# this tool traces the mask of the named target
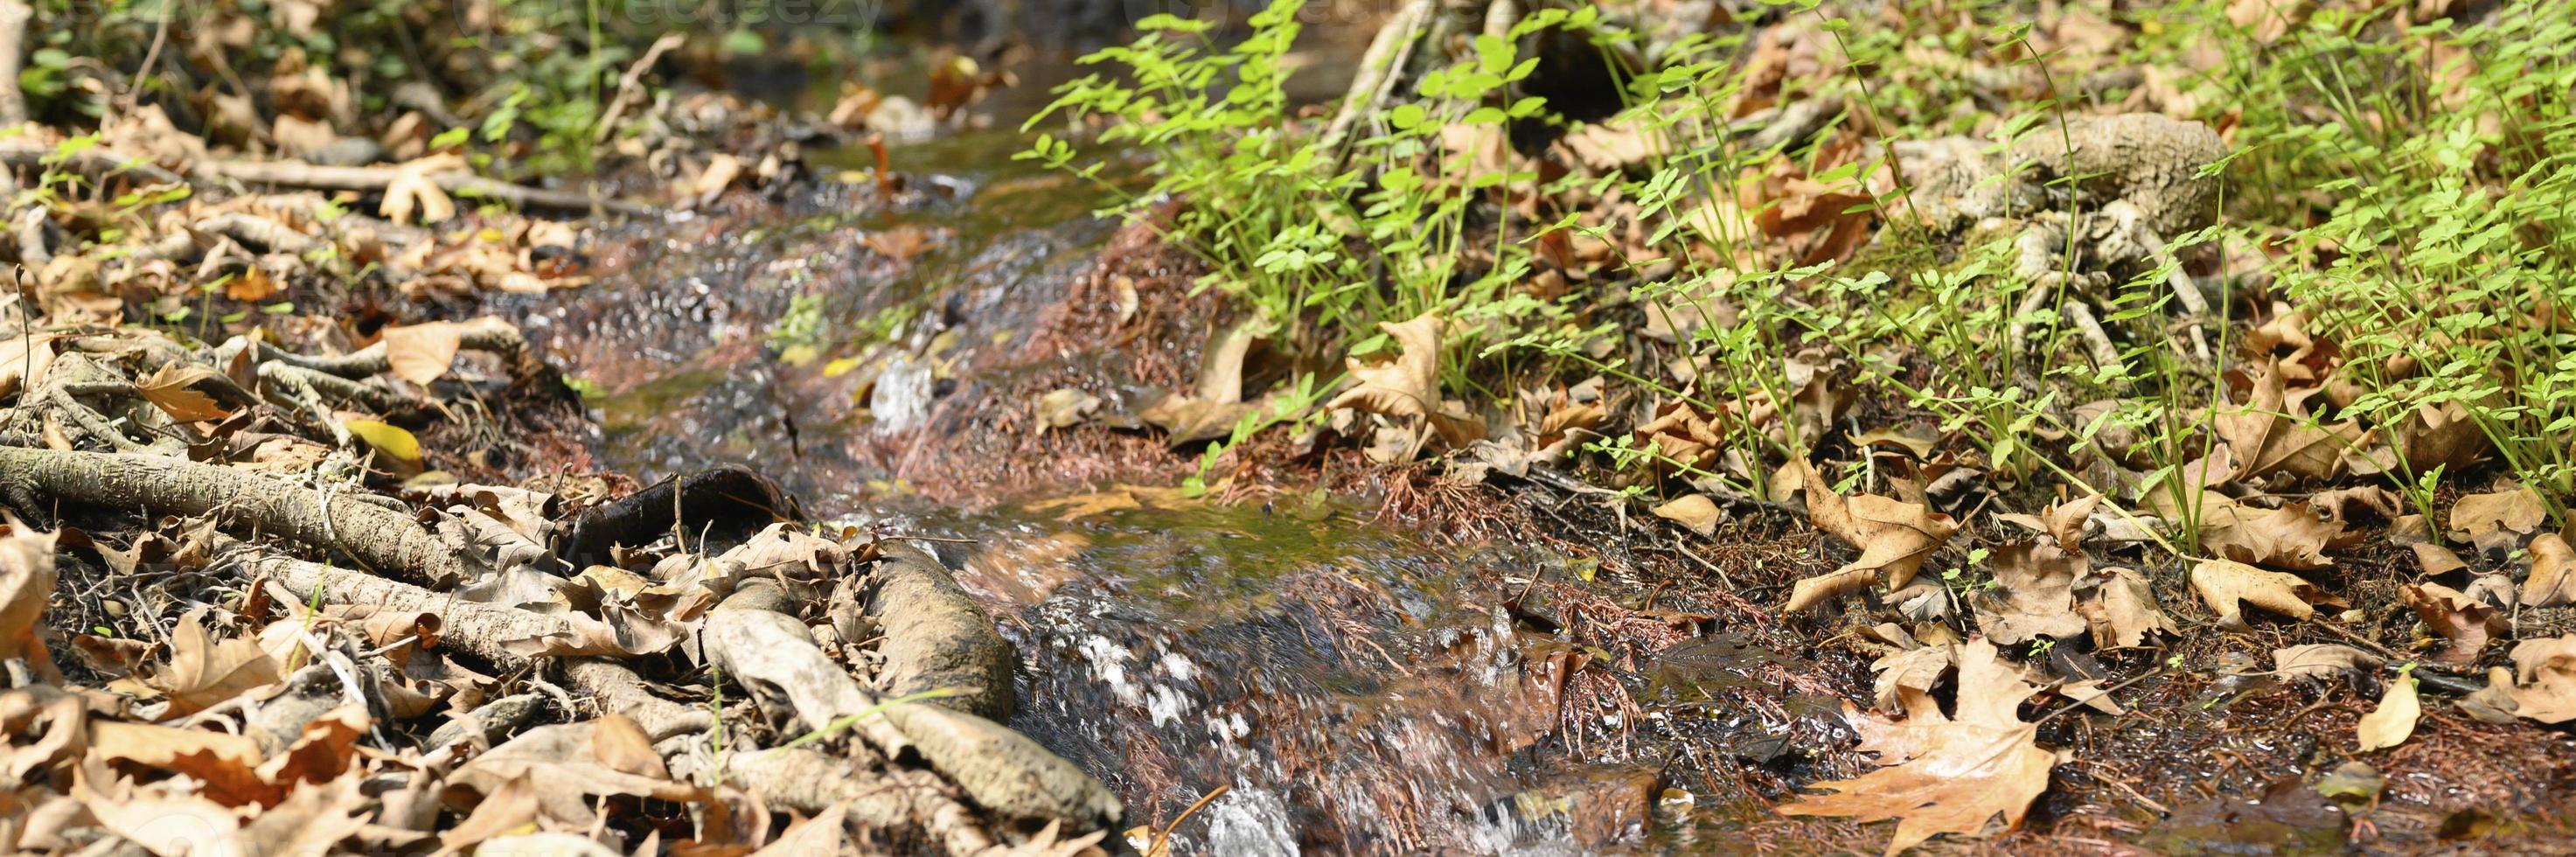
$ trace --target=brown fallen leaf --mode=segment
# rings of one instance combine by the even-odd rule
[[[2220,625],[2230,629],[2243,629],[2242,604],[2248,604],[2304,621],[2314,613],[2313,603],[2322,598],[2313,585],[2294,575],[2263,570],[2234,560],[2212,559],[2200,561],[2189,576],[2195,590],[2218,616]]]
[[[1446,323],[1436,310],[1403,322],[1381,322],[1378,327],[1392,338],[1401,351],[1392,359],[1374,362],[1355,357],[1346,358],[1347,369],[1357,383],[1328,402],[1327,408],[1348,408],[1393,417],[1422,419],[1431,434],[1450,448],[1461,448],[1486,435],[1484,423],[1468,412],[1462,402],[1441,399],[1439,367]]]
[[[1695,493],[1682,496],[1651,508],[1652,514],[1678,523],[1702,536],[1714,536],[1716,526],[1726,518],[1726,514],[1707,496]]]
[[[2511,621],[2494,606],[2476,601],[2457,591],[2434,582],[2400,586],[2399,596],[2435,634],[2449,641],[2449,647],[2430,656],[2427,660],[2448,665],[2468,664],[2476,660],[2489,640],[2509,629]]]
[[[397,224],[408,224],[416,211],[421,223],[436,223],[452,218],[456,212],[455,203],[437,181],[436,176],[445,172],[468,170],[468,164],[461,156],[451,153],[441,153],[405,162],[397,166],[395,176],[385,189],[378,213]]]
[[[2224,558],[2255,565],[2296,570],[2319,570],[2333,567],[2333,561],[2324,554],[2329,550],[2345,548],[2359,543],[2367,534],[2348,529],[2303,500],[2270,510],[2259,510],[2231,503],[2202,509],[2202,547]]]
[[[1994,564],[1997,591],[1977,593],[1971,600],[1979,628],[1995,643],[2011,645],[2042,637],[2066,639],[2084,634],[2091,626],[2077,610],[2072,588],[2089,569],[2089,562],[2083,552],[2063,550],[2051,539],[1998,546],[1988,559]]]
[[[2535,532],[2547,519],[2546,507],[2535,490],[2528,488],[2516,488],[2497,492],[2462,495],[2451,510],[2445,535],[2452,541],[2470,543],[2484,553],[2504,553],[2520,545],[2523,537]]]
[[[1977,834],[1999,813],[2008,829],[2018,826],[2033,800],[2048,788],[2049,772],[2061,755],[2036,746],[2036,725],[2018,719],[2018,706],[2040,690],[2011,666],[2000,662],[1994,644],[1978,637],[1959,649],[1956,714],[1946,717],[1932,695],[1901,689],[1908,717],[1896,723],[1846,707],[1846,717],[1861,736],[1860,749],[1878,754],[1881,768],[1854,779],[1817,784],[1833,794],[1806,796],[1777,808],[1782,814],[1848,817],[1865,822],[1896,818],[1899,823],[1884,853],[1893,856],[1940,833]]]
[[[46,629],[42,618],[52,599],[58,577],[55,553],[59,532],[39,533],[12,516],[0,519],[8,534],[0,540],[0,659],[24,659],[45,683],[60,683],[62,679],[41,637]]]
[[[2556,533],[2545,533],[2532,540],[2528,547],[2531,557],[2531,572],[2521,589],[2518,601],[2524,607],[2553,607],[2576,603],[2576,552],[2565,538]]]
[[[1956,662],[1956,646],[1938,645],[1913,648],[1883,656],[1872,663],[1871,668],[1877,675],[1874,682],[1875,704],[1879,710],[1893,713],[1902,711],[1902,702],[1908,692],[1928,695]]]
[[[1038,423],[1048,428],[1065,428],[1081,423],[1103,404],[1099,397],[1076,388],[1067,387],[1051,391],[1040,397],[1035,408],[1035,416]]]
[[[2246,404],[2221,410],[2212,418],[2216,432],[2232,451],[2239,465],[2234,474],[2238,478],[2258,478],[2278,475],[2301,481],[2328,481],[2343,469],[2343,453],[2360,442],[2365,431],[2352,420],[2322,425],[2309,416],[2304,402],[2320,390],[2315,387],[2285,390],[2282,370],[2277,362],[2246,375],[2230,372],[2231,382],[2246,386]]]
[[[460,348],[463,325],[453,322],[430,322],[424,324],[389,327],[382,330],[381,335],[393,374],[413,383],[424,386],[447,374]]]
[[[1837,571],[1796,582],[1786,610],[1797,611],[1880,580],[1892,590],[1909,584],[1929,554],[1943,545],[1959,530],[1955,519],[1922,506],[1875,495],[1857,494],[1847,498],[1834,493],[1827,482],[1803,461],[1799,461],[1811,521],[1820,529],[1863,551],[1860,557]]]
[[[217,642],[203,624],[208,608],[199,608],[183,615],[170,640],[170,663],[143,678],[146,684],[164,693],[169,704],[164,717],[176,717],[193,713],[239,694],[277,682],[282,676],[277,663],[255,642],[241,638]]]
[[[24,385],[31,385],[42,380],[54,357],[54,341],[60,337],[50,334],[19,334],[0,340],[0,398],[15,394]]]
[[[2374,673],[2386,663],[2383,658],[2348,645],[2336,644],[2305,644],[2276,649],[2272,655],[2275,673],[2285,677],[2319,680],[2341,677],[2345,678]]]
[[[2508,675],[2501,668],[2491,671],[2489,691],[2502,687],[2502,697],[2512,703],[2511,714],[2543,723],[2562,723],[2576,718],[2576,635],[2562,635],[2558,637],[2522,641],[2511,651],[2514,670]]]
[[[172,361],[134,384],[146,400],[179,422],[197,422],[222,419],[230,414],[210,397],[191,388],[196,383],[217,376],[215,371],[205,365]]]
[[[2389,682],[2385,693],[2377,708],[2360,718],[2357,724],[2358,753],[2398,746],[2410,737],[2422,713],[2414,678],[2404,671],[2396,680]]]
[[[2084,615],[2098,648],[2135,648],[2143,645],[2150,633],[2176,634],[2179,630],[2172,618],[2161,609],[2154,597],[2150,580],[2132,570],[2114,567],[2097,570],[2092,597],[2079,604],[2078,611]]]
[[[660,777],[624,772],[610,766],[597,757],[596,722],[538,726],[472,759],[450,775],[448,794],[452,806],[472,806],[479,795],[489,795],[522,776],[531,779],[541,817],[557,823],[585,829],[597,819],[590,801],[595,796],[635,796],[685,803],[702,802],[712,797],[705,789]]]
[[[1187,393],[1173,392],[1136,415],[1143,421],[1166,429],[1168,444],[1176,446],[1228,436],[1244,415],[1250,413],[1254,406],[1243,402],[1243,367],[1252,347],[1269,329],[1257,319],[1249,319],[1212,336],[1203,354],[1194,391]]]

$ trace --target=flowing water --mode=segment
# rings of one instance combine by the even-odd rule
[[[889,200],[865,182],[817,182],[772,203],[623,228],[599,244],[596,284],[517,307],[546,354],[593,391],[605,468],[647,478],[727,462],[749,463],[804,499],[808,512],[932,541],[1021,649],[1022,710],[1012,723],[1120,792],[1134,824],[1167,824],[1201,797],[1225,787],[1174,834],[1178,853],[1591,853],[1648,830],[1652,851],[1721,842],[1725,812],[1674,823],[1690,801],[1654,810],[1667,785],[1689,785],[1670,753],[1641,750],[1642,734],[1678,730],[1823,741],[1829,708],[1713,716],[1705,704],[1787,662],[1751,649],[1703,646],[1694,657],[1627,653],[1628,676],[1580,667],[1622,655],[1570,645],[1519,607],[1537,579],[1570,580],[1590,573],[1545,550],[1500,545],[1445,549],[1336,498],[1239,507],[1193,500],[1172,489],[1108,487],[1045,477],[1054,461],[1025,461],[1035,488],[965,503],[923,501],[902,439],[936,413],[1020,404],[976,399],[1003,387],[975,370],[1028,334],[1112,231],[1087,213],[1096,195],[1010,160],[1017,135],[983,130],[893,152],[909,187]],[[824,176],[870,162],[860,151],[815,156]],[[1636,689],[1669,696],[1675,684],[1692,686],[1689,699],[1632,699]]]

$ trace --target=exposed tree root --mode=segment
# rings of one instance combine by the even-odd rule
[[[250,184],[325,190],[381,192],[401,176],[401,170],[391,167],[358,167],[313,165],[298,162],[210,161],[199,165],[198,174]],[[491,199],[524,207],[583,212],[595,209],[633,216],[654,216],[658,210],[641,204],[587,194],[534,188],[482,178],[460,170],[431,176],[445,192]]]
[[[886,703],[867,691],[817,648],[803,625],[785,614],[728,605],[710,613],[702,636],[710,661],[767,698],[783,699],[808,728],[821,729],[854,716],[853,732],[878,750],[899,759],[912,750],[980,806],[1010,819],[1064,820],[1088,830],[1112,824],[1122,812],[1116,797],[1078,768],[1019,733],[975,715],[918,703]]]
[[[463,561],[407,514],[377,505],[340,498],[334,501],[325,490],[280,481],[233,468],[164,457],[0,447],[0,481],[18,492],[85,506],[211,517],[234,529],[278,534],[301,543],[349,556],[375,572],[414,581],[439,582],[464,577]],[[22,514],[50,517],[47,509],[22,508]]]
[[[1009,643],[1001,637],[992,619],[934,558],[910,545],[890,544],[871,573],[876,580],[870,595],[870,613],[878,618],[884,639],[876,647],[885,660],[877,681],[888,695],[900,696],[945,688],[975,688],[973,693],[935,701],[988,719],[1006,720],[1017,707],[1011,672],[1016,659]]]

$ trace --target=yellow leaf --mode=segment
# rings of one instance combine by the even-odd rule
[[[357,419],[343,419],[344,427],[386,456],[410,464],[418,464],[421,455],[418,440],[407,430],[380,421]]]

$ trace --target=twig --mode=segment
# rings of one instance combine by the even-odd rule
[[[1230,790],[1230,785],[1221,784],[1188,807],[1168,825],[1164,826],[1158,833],[1145,853],[1150,857],[1157,855],[1169,855],[1165,847],[1170,834],[1181,823],[1215,798]]]

